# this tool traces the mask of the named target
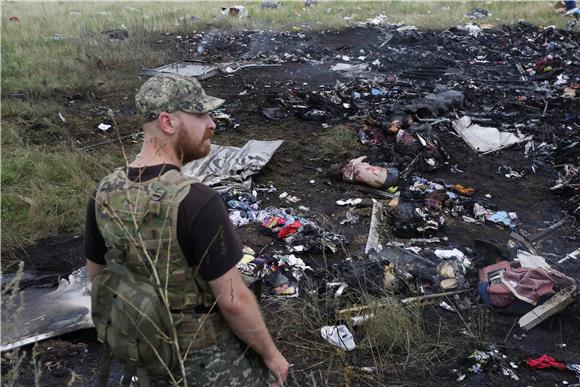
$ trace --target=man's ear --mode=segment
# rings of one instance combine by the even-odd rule
[[[178,121],[178,117],[176,117],[176,115],[169,113],[165,112],[161,112],[158,119],[159,121],[159,126],[164,133],[169,134],[174,134],[177,130]]]

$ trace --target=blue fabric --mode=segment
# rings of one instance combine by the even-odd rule
[[[499,223],[509,227],[513,227],[513,224],[511,219],[506,211],[499,211],[489,217],[488,220],[495,223]]]
[[[480,282],[478,285],[478,292],[482,300],[485,305],[490,306],[490,301],[488,293],[488,287],[489,283],[487,282]]]

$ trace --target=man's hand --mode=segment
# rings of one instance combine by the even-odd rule
[[[277,380],[275,385],[270,385],[271,387],[276,386],[282,386],[285,382],[288,374],[289,364],[285,357],[277,350],[272,356],[263,357],[263,361],[267,368],[275,375]]]
[[[289,366],[288,362],[276,347],[263,320],[257,301],[253,294],[243,282],[235,266],[220,277],[209,282],[221,312],[234,334],[261,355],[264,364],[277,379],[275,386],[281,386],[286,380]]]

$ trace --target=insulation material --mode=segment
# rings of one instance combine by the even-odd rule
[[[213,188],[218,191],[225,191],[232,187],[249,189],[251,185],[251,176],[260,171],[269,161],[275,152],[282,144],[283,140],[267,141],[249,140],[242,148],[227,146],[213,145],[209,155],[201,159],[190,162],[182,167],[182,172],[188,176],[195,177],[205,184]]]
[[[472,123],[470,116],[465,116],[452,122],[453,128],[475,152],[484,153],[496,151],[520,143],[530,140],[533,136],[524,137],[508,132],[502,132],[493,127],[484,127]]]

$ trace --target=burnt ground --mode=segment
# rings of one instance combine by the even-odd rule
[[[364,250],[370,219],[371,198],[353,186],[331,179],[323,172],[332,164],[365,154],[373,163],[384,162],[405,168],[410,160],[395,153],[393,139],[380,137],[396,115],[409,115],[415,120],[410,129],[438,141],[448,158],[441,158],[436,170],[416,169],[411,174],[450,184],[460,183],[477,190],[476,197],[486,201],[488,207],[518,213],[517,232],[529,238],[567,216],[567,224],[535,243],[535,249],[559,270],[580,281],[580,264],[571,260],[559,266],[556,261],[579,246],[573,191],[551,191],[563,170],[558,166],[568,163],[578,165],[579,98],[562,98],[563,88],[572,85],[579,75],[578,33],[535,28],[526,24],[485,31],[476,38],[455,29],[443,32],[396,31],[392,28],[359,28],[327,33],[214,32],[175,39],[182,55],[212,63],[245,60],[280,65],[275,67],[249,67],[230,74],[220,74],[203,82],[208,93],[228,100],[223,111],[231,116],[232,122],[220,121],[215,143],[242,146],[248,139],[286,140],[267,166],[254,179],[255,184],[274,185],[278,192],[260,195],[261,207],[310,207],[307,216],[324,220],[325,226],[348,237],[350,243],[333,255],[306,253],[300,256],[315,269],[311,282],[330,280],[321,272],[332,272],[334,265]],[[282,323],[288,304],[299,310],[308,303],[309,296],[302,293],[300,299],[278,300],[266,299],[265,313],[272,331],[293,366],[291,385],[437,385],[444,382],[465,385],[554,385],[577,380],[571,372],[528,369],[522,359],[547,353],[564,362],[580,363],[580,315],[577,303],[525,334],[516,324],[518,317],[493,313],[478,306],[475,290],[461,297],[473,302],[458,315],[431,305],[422,311],[428,328],[433,335],[443,322],[446,337],[460,343],[455,349],[429,362],[430,367],[406,367],[404,353],[390,353],[376,375],[348,378],[342,373],[345,365],[372,366],[371,358],[357,351],[344,355],[318,349],[323,343],[316,330]],[[40,357],[43,367],[42,385],[63,385],[73,372],[81,376],[74,384],[90,384],[97,366],[100,350],[92,332],[85,331],[40,344]],[[106,95],[76,96],[77,102],[70,104],[71,96],[61,96],[65,107],[86,118],[87,127],[70,133],[83,147],[116,138],[113,133],[98,133],[90,128],[105,120],[102,106],[115,109],[123,136],[137,132],[137,120],[130,102],[131,90]],[[436,122],[439,117],[453,119],[466,114],[481,120],[479,124],[534,136],[535,149],[524,158],[524,144],[486,155],[477,155],[454,132],[449,121]],[[473,224],[447,214],[445,227],[431,236],[448,236],[447,242],[422,246],[424,254],[435,248],[458,248],[477,259],[474,240],[485,240],[515,253],[509,229],[492,224]],[[18,254],[32,270],[65,272],[82,265],[81,238],[65,236],[56,240],[44,241]],[[492,365],[477,375],[466,371],[474,363],[466,358],[475,349],[487,350],[491,342],[520,368],[514,369],[520,380],[515,382]],[[433,92],[438,85],[463,92],[463,102],[433,110],[408,108],[419,99]],[[282,245],[259,233],[255,225],[240,227],[241,241],[259,251],[279,251]],[[335,200],[361,196],[361,221],[354,225],[339,225],[348,209],[336,205]],[[370,73],[354,74],[331,71],[329,67],[339,62],[353,64],[370,63]],[[476,341],[461,333],[466,326],[479,326],[483,333]],[[394,236],[388,222],[382,229],[382,241],[407,241]],[[353,140],[364,128],[374,142],[364,145]],[[262,113],[262,108],[277,108],[280,119],[267,119]],[[283,191],[302,199],[293,205],[277,197]],[[400,182],[403,201],[417,200],[405,193],[411,178]],[[33,142],[48,139],[39,130],[28,134]],[[523,175],[519,179],[505,178],[507,167]],[[364,332],[356,330],[354,340],[364,342]],[[366,95],[373,87],[380,90],[381,96]],[[549,53],[552,58],[530,70]],[[4,354],[3,371],[11,368]],[[559,75],[566,75],[562,84],[555,85]],[[322,116],[310,113],[315,109],[325,112]],[[104,152],[108,145],[90,150]],[[364,95],[354,100],[353,91]],[[461,382],[456,381],[460,374],[467,374]]]

